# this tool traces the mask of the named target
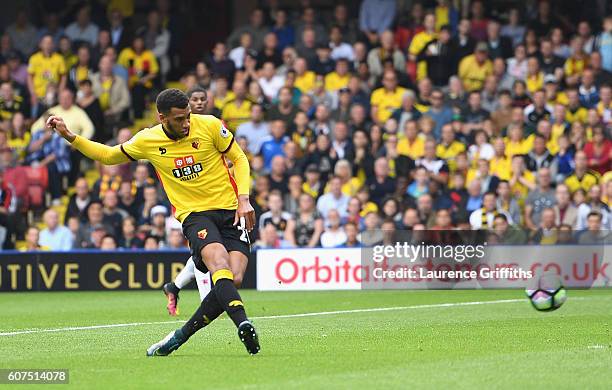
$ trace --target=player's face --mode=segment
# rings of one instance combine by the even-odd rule
[[[201,92],[194,92],[191,96],[189,100],[189,104],[193,113],[198,114],[205,114],[205,111],[207,103],[207,97],[205,93]]]
[[[166,115],[160,113],[160,117],[161,121],[168,132],[175,137],[180,139],[185,137],[189,134],[190,124],[190,118],[191,110],[188,104],[188,106],[182,109],[180,108],[172,107],[170,112]]]

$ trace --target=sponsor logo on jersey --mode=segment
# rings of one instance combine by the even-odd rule
[[[202,167],[201,163],[197,163],[192,155],[176,158],[174,160],[175,169],[172,170],[174,177],[182,181],[186,181],[194,179],[199,177]]]

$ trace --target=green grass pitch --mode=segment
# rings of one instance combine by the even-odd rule
[[[289,293],[241,291],[247,310],[259,332],[262,352],[250,357],[238,339],[233,324],[224,317],[199,333],[172,355],[164,358],[145,358],[146,348],[180,325],[165,313],[165,301],[161,292],[0,293],[0,332],[114,324],[132,324],[118,327],[38,332],[0,337],[0,368],[69,368],[71,388],[85,389],[96,388],[105,389],[210,388],[214,389],[261,388],[281,389],[288,388],[402,388],[502,388],[515,389],[548,388],[609,389],[612,385],[612,289],[606,290],[570,291],[567,303],[554,313],[540,313],[531,308],[522,291],[513,290],[447,291],[399,291],[293,292]],[[186,289],[181,296],[181,320],[186,320],[197,305],[198,294]],[[345,312],[301,317],[273,317],[281,315],[325,312]],[[509,300],[487,304],[449,305],[441,304]],[[405,307],[392,310],[364,311],[355,309]]]

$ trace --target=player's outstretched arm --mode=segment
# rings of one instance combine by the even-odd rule
[[[244,217],[247,230],[251,231],[255,224],[255,213],[253,208],[249,201],[250,183],[250,169],[248,159],[236,142],[233,142],[230,148],[226,153],[226,156],[233,162],[234,168],[234,175],[238,192],[238,208],[236,212],[236,218],[233,225],[235,225],[239,222],[240,218]]]
[[[65,123],[61,117],[51,115],[46,122],[46,126],[54,130],[71,144],[75,148],[89,158],[100,162],[106,165],[113,165],[128,162],[129,160],[128,156],[123,153],[119,145],[111,147],[79,136],[73,133],[67,128]]]

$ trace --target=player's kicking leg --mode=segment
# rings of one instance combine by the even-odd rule
[[[212,276],[213,287],[210,293],[204,298],[199,307],[189,321],[181,328],[167,335],[164,339],[150,347],[147,351],[147,356],[165,356],[177,349],[200,329],[206,326],[217,318],[225,311],[238,329],[238,335],[250,354],[255,354],[259,352],[260,348],[256,331],[252,324],[247,318],[243,303],[236,287],[242,281],[248,260],[247,254],[249,253],[248,239],[242,239],[242,232],[233,225],[233,212],[219,211],[215,211],[199,213],[188,217],[184,223],[186,235],[190,240],[191,247],[200,255]],[[205,238],[196,239],[205,231]],[[222,229],[223,236],[219,230],[217,222]],[[219,242],[225,242],[225,246]]]
[[[258,338],[255,328],[246,316],[242,301],[234,284],[233,273],[230,269],[228,264],[227,268],[217,268],[212,274],[213,288],[203,301],[192,317],[183,327],[171,332],[163,339],[150,347],[147,351],[147,356],[166,356],[177,349],[199,330],[211,323],[225,311],[238,328],[238,335],[250,354],[257,354],[260,349]],[[231,252],[230,262],[234,267],[238,281],[242,280],[246,266],[247,259],[244,254],[237,252]],[[206,247],[206,252],[226,252],[224,247],[218,243]],[[212,251],[208,251],[208,247],[213,247]]]
[[[179,294],[182,288],[186,286],[196,275],[196,271],[195,264],[191,256],[186,262],[185,266],[177,276],[173,282],[166,283],[163,287],[163,291],[167,298],[167,308],[169,315],[174,316],[179,314],[178,302],[179,300]],[[206,277],[209,277],[209,273],[205,273]]]

